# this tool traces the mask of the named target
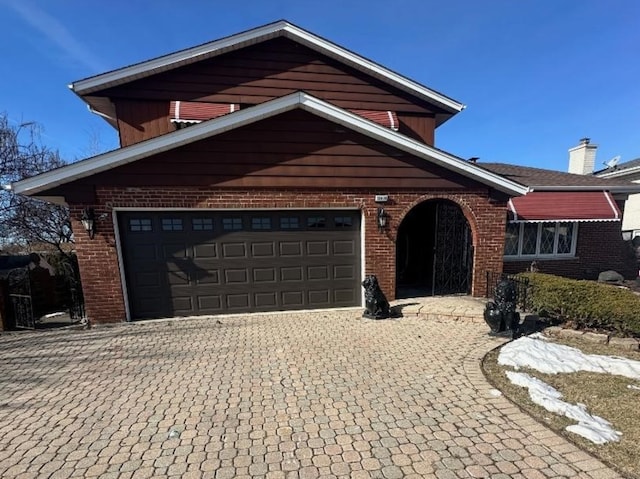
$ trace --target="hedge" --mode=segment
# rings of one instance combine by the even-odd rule
[[[567,323],[577,329],[591,329],[609,331],[619,336],[640,337],[640,297],[630,290],[609,285],[586,280],[574,280],[547,274],[537,273],[523,273],[518,276],[527,278],[531,287],[527,297],[528,307],[541,316]]]

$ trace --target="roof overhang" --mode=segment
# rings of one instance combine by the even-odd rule
[[[640,165],[635,167],[605,170],[606,171],[596,173],[595,176],[602,178],[617,178],[634,175],[635,174],[640,173]]]
[[[35,195],[46,190],[172,149],[201,140],[299,108],[355,131],[412,155],[430,162],[512,196],[526,194],[530,188],[491,172],[450,154],[419,142],[343,109],[303,92],[297,92],[258,105],[213,119],[148,140],[71,164],[15,183],[10,186],[14,192],[26,195]]]
[[[100,91],[217,56],[277,37],[285,37],[356,69],[438,107],[447,112],[446,118],[442,118],[440,124],[466,107],[463,104],[380,65],[372,61],[286,21],[282,20],[240,33],[194,47],[74,82],[68,86],[97,111],[110,115],[109,105],[94,94]]]
[[[511,198],[508,203],[510,217],[509,222],[584,222],[621,221],[622,214],[610,193],[606,191],[546,192],[534,192],[523,196]]]

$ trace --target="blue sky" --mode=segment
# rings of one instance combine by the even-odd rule
[[[15,122],[38,121],[44,128],[44,142],[71,161],[117,147],[117,134],[106,122],[88,112],[84,103],[66,87],[71,82],[281,19],[287,20],[373,60],[467,105],[466,109],[436,130],[436,146],[464,158],[476,156],[483,161],[498,161],[567,171],[567,150],[587,135],[599,147],[596,167],[617,154],[625,161],[640,157],[640,2],[636,0],[452,0],[334,1],[277,0],[230,2],[197,0],[168,1],[0,0],[0,108]]]

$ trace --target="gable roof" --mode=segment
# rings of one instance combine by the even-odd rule
[[[478,163],[479,167],[528,186],[533,191],[610,191],[620,193],[629,193],[640,192],[640,185],[625,180],[600,178],[590,175],[581,175],[552,170],[501,163]]]
[[[350,112],[303,92],[296,92],[252,107],[229,114],[135,144],[109,152],[29,178],[14,183],[9,187],[17,194],[36,195],[57,186],[61,185],[144,158],[235,129],[298,108],[363,134],[371,138],[443,167],[449,170],[511,195],[525,194],[529,189],[517,182],[477,166],[443,151],[419,142]]]
[[[370,60],[284,20],[276,22],[187,49],[74,82],[68,86],[89,104],[90,109],[102,110],[105,104],[103,99],[91,96],[91,94],[119,85],[211,58],[277,37],[285,37],[371,76],[399,89],[439,107],[448,113],[442,120],[442,122],[464,109],[464,105],[440,93],[382,66]]]

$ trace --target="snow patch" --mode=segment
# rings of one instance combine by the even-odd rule
[[[534,337],[522,337],[504,346],[501,350],[498,359],[498,364],[512,367],[517,370],[523,367],[527,367],[546,374],[569,373],[584,371],[618,375],[633,379],[640,380],[640,362],[620,357],[584,354],[579,349],[538,339]]]
[[[506,371],[507,377],[514,384],[528,389],[531,400],[551,412],[565,416],[579,423],[569,426],[565,429],[588,439],[597,444],[619,441],[621,433],[613,429],[611,423],[598,416],[594,416],[588,413],[584,404],[571,404],[561,400],[562,395],[558,390],[538,379],[527,374],[511,371]]]

